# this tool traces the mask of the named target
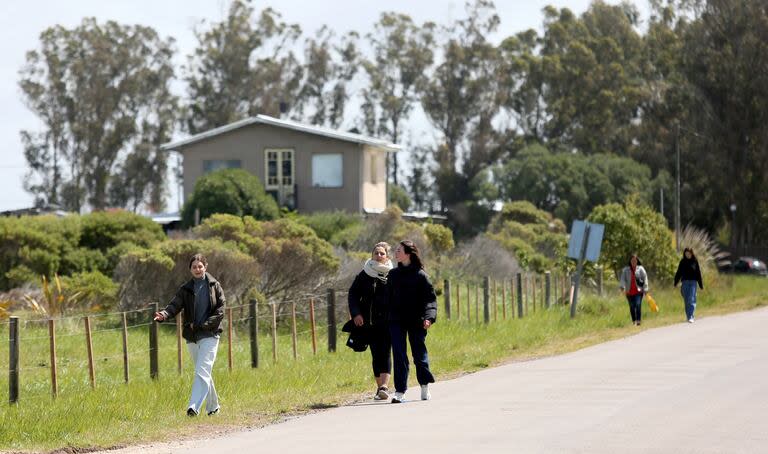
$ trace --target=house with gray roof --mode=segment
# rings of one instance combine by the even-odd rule
[[[190,196],[198,179],[206,173],[223,168],[242,168],[256,175],[280,205],[304,213],[339,210],[355,213],[375,213],[384,210],[387,204],[387,154],[399,151],[401,147],[394,143],[358,134],[309,125],[263,115],[257,115],[177,141],[162,145],[161,150],[179,152],[183,157],[183,191],[185,200]]]

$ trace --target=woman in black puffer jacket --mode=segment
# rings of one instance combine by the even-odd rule
[[[399,265],[389,273],[388,284],[388,318],[393,352],[395,383],[395,394],[392,399],[392,403],[403,403],[407,385],[409,366],[409,360],[407,354],[406,337],[410,344],[416,370],[417,380],[421,387],[421,400],[427,400],[431,397],[427,385],[435,381],[429,367],[428,353],[425,343],[427,331],[436,320],[437,305],[435,292],[424,269],[417,246],[411,241],[405,240],[399,243],[394,255]]]
[[[370,349],[372,357],[372,365],[377,387],[374,400],[385,400],[389,399],[388,388],[388,383],[391,371],[391,344],[386,315],[387,293],[386,286],[389,272],[393,266],[389,256],[390,247],[388,243],[380,242],[375,245],[372,254],[372,258],[365,263],[362,271],[357,275],[348,292],[348,302],[350,314],[355,325],[359,327],[366,326],[368,333]]]

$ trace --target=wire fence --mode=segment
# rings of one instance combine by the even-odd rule
[[[151,320],[157,305],[153,304],[148,307],[129,311],[21,320],[17,318],[0,321],[0,331],[9,331],[9,350],[0,349],[0,383],[7,377],[10,403],[57,397],[66,388],[57,386],[63,373],[79,383],[87,381],[92,388],[129,383],[136,380],[150,380],[159,376],[159,357],[163,356],[166,370],[170,361],[179,374],[192,363],[185,359],[182,321],[159,323]],[[322,294],[310,293],[282,301],[255,302],[227,306],[221,326],[220,347],[224,346],[228,370],[245,367],[275,366],[279,363],[303,355],[335,352],[340,329],[350,318],[346,297],[349,292],[331,289]],[[570,276],[557,273],[520,274],[502,281],[451,281],[447,279],[435,284],[442,319],[452,323],[486,323],[520,318],[553,305],[567,303],[572,286]],[[162,333],[164,344],[160,343],[158,333]],[[146,313],[145,318],[134,316]],[[174,336],[177,342],[168,342]]]

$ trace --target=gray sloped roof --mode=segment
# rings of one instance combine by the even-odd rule
[[[194,143],[247,126],[254,124],[264,124],[331,138],[339,140],[358,143],[372,146],[393,152],[401,150],[401,146],[388,141],[374,138],[368,136],[300,123],[289,120],[280,119],[264,115],[257,115],[194,135],[185,139],[173,142],[166,143],[161,146],[161,150],[167,151],[172,150],[176,150],[187,145]]]

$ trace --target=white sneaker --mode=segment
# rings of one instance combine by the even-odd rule
[[[421,385],[421,400],[430,400],[431,398],[431,394],[428,389],[428,385]]]
[[[404,393],[399,392],[395,392],[395,393],[391,400],[391,403],[401,403],[405,401],[404,397]]]
[[[389,397],[388,389],[386,386],[382,386],[378,388],[376,393],[374,397],[374,400],[388,400],[390,396]]]
[[[694,323],[694,317],[692,317],[688,319],[688,323]]]

